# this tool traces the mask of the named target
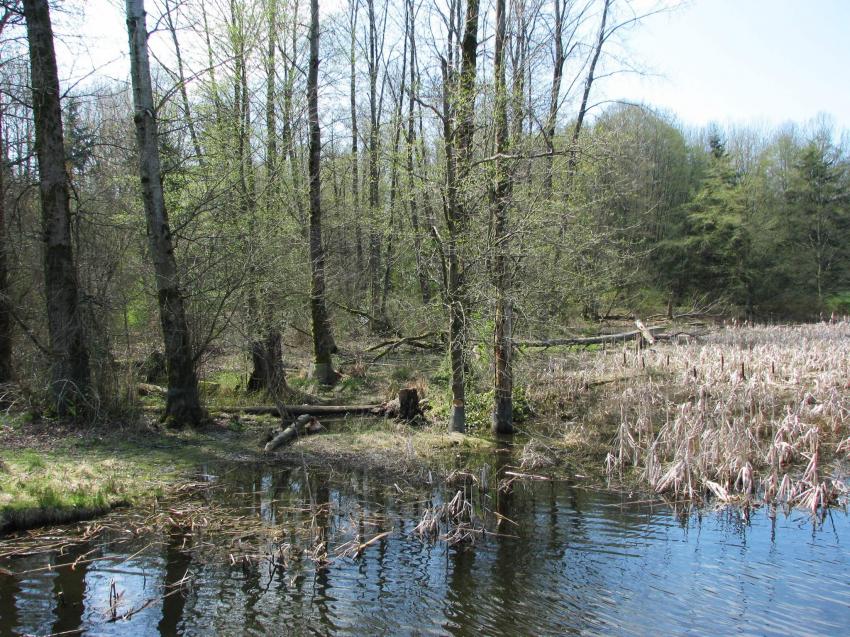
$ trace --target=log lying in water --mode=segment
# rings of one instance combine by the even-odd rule
[[[280,447],[290,443],[300,436],[308,435],[318,433],[324,429],[315,417],[304,414],[298,417],[295,422],[290,425],[265,445],[264,451],[271,452]]]

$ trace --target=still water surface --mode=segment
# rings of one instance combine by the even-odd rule
[[[738,510],[676,512],[660,502],[551,482],[515,484],[512,494],[474,493],[477,512],[489,506],[509,519],[496,526],[497,517],[482,515],[493,534],[482,534],[472,547],[421,540],[413,531],[427,506],[449,499],[455,491],[425,487],[417,493],[359,474],[304,474],[303,470],[259,468],[210,470],[215,487],[203,496],[229,515],[255,519],[275,536],[262,537],[257,553],[271,555],[283,545],[290,551],[285,565],[274,569],[270,557],[246,561],[237,558],[256,537],[242,532],[188,536],[181,531],[117,542],[121,534],[104,534],[61,555],[44,553],[0,561],[13,575],[0,573],[0,636],[36,634],[144,635],[341,634],[374,635],[841,635],[850,632],[850,522],[845,511],[834,511],[819,523],[805,513],[755,510],[745,522]],[[362,542],[389,531],[355,558],[338,555],[336,549],[359,533]],[[305,555],[314,550],[317,528],[325,534],[329,563],[319,564]],[[117,613],[140,609],[128,619],[110,622],[110,591],[120,594]],[[96,560],[62,568],[81,557]]]

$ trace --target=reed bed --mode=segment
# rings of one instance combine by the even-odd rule
[[[538,403],[545,402],[552,417],[548,433],[550,441],[559,435],[563,443],[599,459],[605,453],[605,469],[610,480],[644,483],[659,493],[681,499],[779,503],[816,510],[847,499],[847,461],[850,456],[850,323],[845,321],[795,326],[728,326],[696,338],[684,337],[676,342],[659,342],[644,350],[632,343],[603,351],[551,353],[535,361],[529,384]]]

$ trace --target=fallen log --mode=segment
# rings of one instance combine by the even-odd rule
[[[298,437],[318,433],[324,429],[324,428],[315,417],[307,415],[301,415],[295,421],[266,444],[263,451],[271,452],[280,447],[290,443]]]
[[[402,336],[385,318],[377,317],[363,310],[345,305],[341,303],[331,300],[330,303],[336,307],[344,311],[354,315],[359,316],[367,321],[378,329],[379,333],[392,334],[398,336]]]
[[[701,338],[705,335],[705,332],[701,333],[697,333],[682,331],[668,333],[658,334],[655,335],[656,340],[668,340],[679,339],[682,337],[684,337],[697,340]]]
[[[167,388],[148,383],[138,383],[136,387],[138,395],[141,396],[155,395],[164,396],[167,394]]]
[[[374,363],[389,354],[404,346],[426,350],[433,350],[441,348],[441,344],[432,342],[423,342],[428,338],[433,336],[438,333],[431,332],[418,336],[403,337],[398,339],[383,342],[367,349],[366,352],[373,352],[381,349],[385,350],[375,356],[371,362]]]
[[[601,344],[625,342],[639,338],[645,338],[644,333],[647,333],[655,338],[666,328],[663,326],[653,326],[628,332],[613,334],[606,334],[587,337],[563,338],[534,341],[528,340],[514,342],[519,347],[543,347],[543,348],[555,346],[585,346],[597,344]]]
[[[409,344],[418,347],[431,347],[431,344],[423,344],[422,341],[435,336],[440,336],[440,332],[428,332],[421,335],[402,337],[381,342],[366,349],[365,352],[372,352],[387,347],[397,347],[403,344]]]
[[[268,415],[286,418],[296,418],[300,416],[369,415],[383,415],[383,404],[375,404],[373,405],[281,405],[282,409],[276,406],[263,406],[227,407],[217,410],[223,413],[241,413],[251,415]]]

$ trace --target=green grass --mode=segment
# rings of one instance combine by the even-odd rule
[[[76,519],[84,512],[99,513],[118,503],[140,503],[163,495],[204,464],[229,458],[238,454],[255,453],[258,449],[256,435],[252,432],[244,432],[242,423],[234,419],[227,427],[216,428],[209,432],[176,431],[149,432],[129,429],[108,431],[94,430],[82,436],[65,436],[59,431],[48,449],[29,448],[0,450],[0,532],[5,526],[25,527]]]
[[[137,474],[132,469],[120,469],[116,461],[102,460],[84,460],[72,454],[56,453],[40,453],[30,450],[19,452],[3,451],[3,470],[0,474],[0,516],[14,510],[37,509],[86,508],[104,508],[116,502],[127,500],[141,492]]]

